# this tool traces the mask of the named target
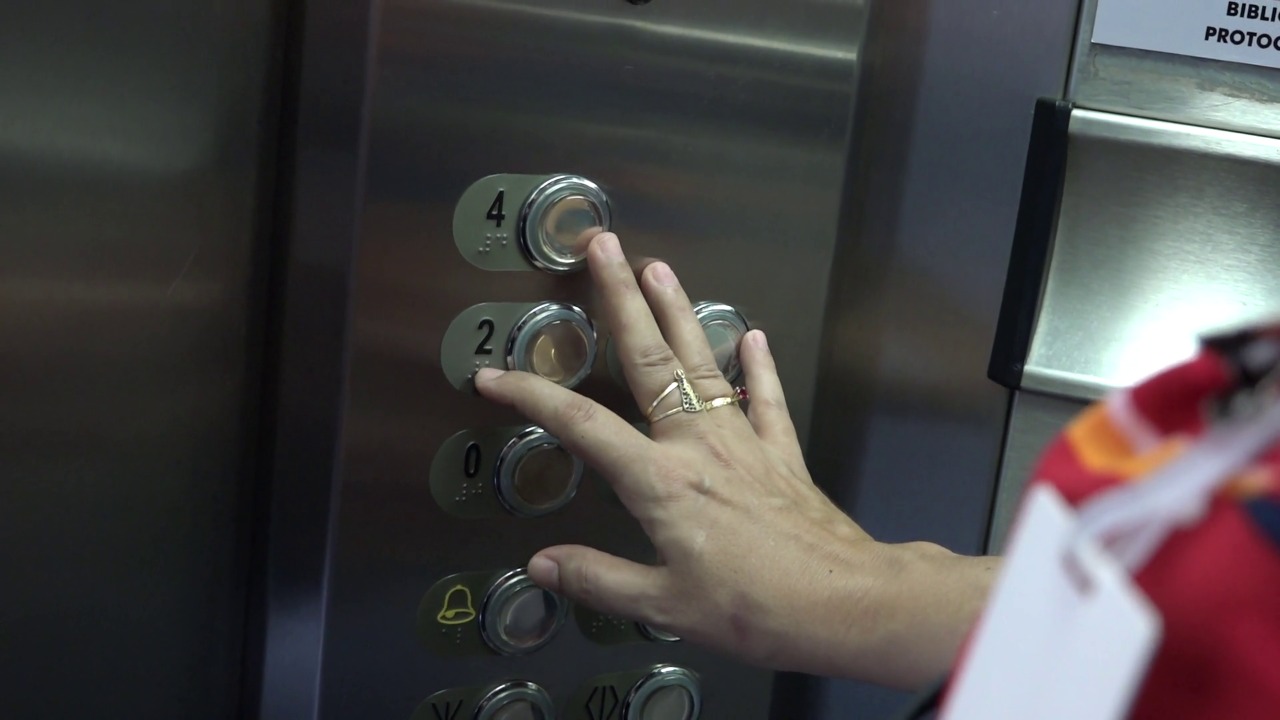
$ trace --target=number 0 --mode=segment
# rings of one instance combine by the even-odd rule
[[[466,447],[464,455],[464,474],[468,479],[476,477],[479,472],[481,457],[481,449],[478,443],[472,442]]]
[[[501,228],[503,221],[506,216],[504,212],[504,204],[505,190],[500,190],[491,204],[487,213],[486,218],[495,222],[497,228]]]

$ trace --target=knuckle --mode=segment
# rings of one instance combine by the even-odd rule
[[[595,403],[588,399],[581,396],[575,396],[563,405],[561,411],[562,421],[568,426],[574,427],[591,424],[597,417],[599,409]]]
[[[687,376],[696,384],[715,384],[720,388],[727,387],[727,382],[716,363],[703,361],[690,364],[685,370]]]
[[[728,469],[736,469],[736,464],[731,454],[724,444],[716,440],[709,439],[704,441],[707,452],[716,463],[723,468]]]
[[[573,593],[580,599],[588,602],[599,599],[599,585],[596,572],[591,563],[587,562],[577,562],[567,576],[570,580]]]
[[[676,364],[676,358],[671,348],[664,343],[656,342],[641,345],[634,351],[634,363],[638,368],[648,370],[666,370]]]

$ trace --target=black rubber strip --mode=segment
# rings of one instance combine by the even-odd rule
[[[1034,328],[1044,277],[1048,264],[1066,168],[1069,123],[1073,106],[1069,102],[1053,99],[1042,99],[1037,102],[1025,167],[1021,197],[1000,312],[987,377],[1009,389],[1020,388]]]

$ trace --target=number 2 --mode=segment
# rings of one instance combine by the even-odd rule
[[[504,204],[505,190],[500,190],[493,201],[487,212],[486,218],[495,222],[497,228],[501,228],[503,221],[506,216],[504,212]]]
[[[488,345],[495,333],[495,324],[493,320],[488,318],[483,318],[476,329],[485,331],[485,334],[476,347],[475,352],[476,355],[493,355],[493,348]]]

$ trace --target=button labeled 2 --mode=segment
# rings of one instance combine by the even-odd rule
[[[472,264],[488,271],[536,270],[554,273],[576,272],[584,267],[586,246],[594,236],[611,228],[612,216],[610,201],[599,185],[583,177],[568,174],[542,175],[501,174],[482,178],[466,190],[456,206],[453,225],[455,243],[460,253]]]
[[[589,375],[596,359],[597,339],[594,324],[582,309],[569,303],[545,302],[541,303],[485,303],[468,308],[458,315],[446,331],[441,346],[441,367],[449,381],[458,389],[469,388],[476,372],[485,366],[534,373],[568,388],[574,388]]]

